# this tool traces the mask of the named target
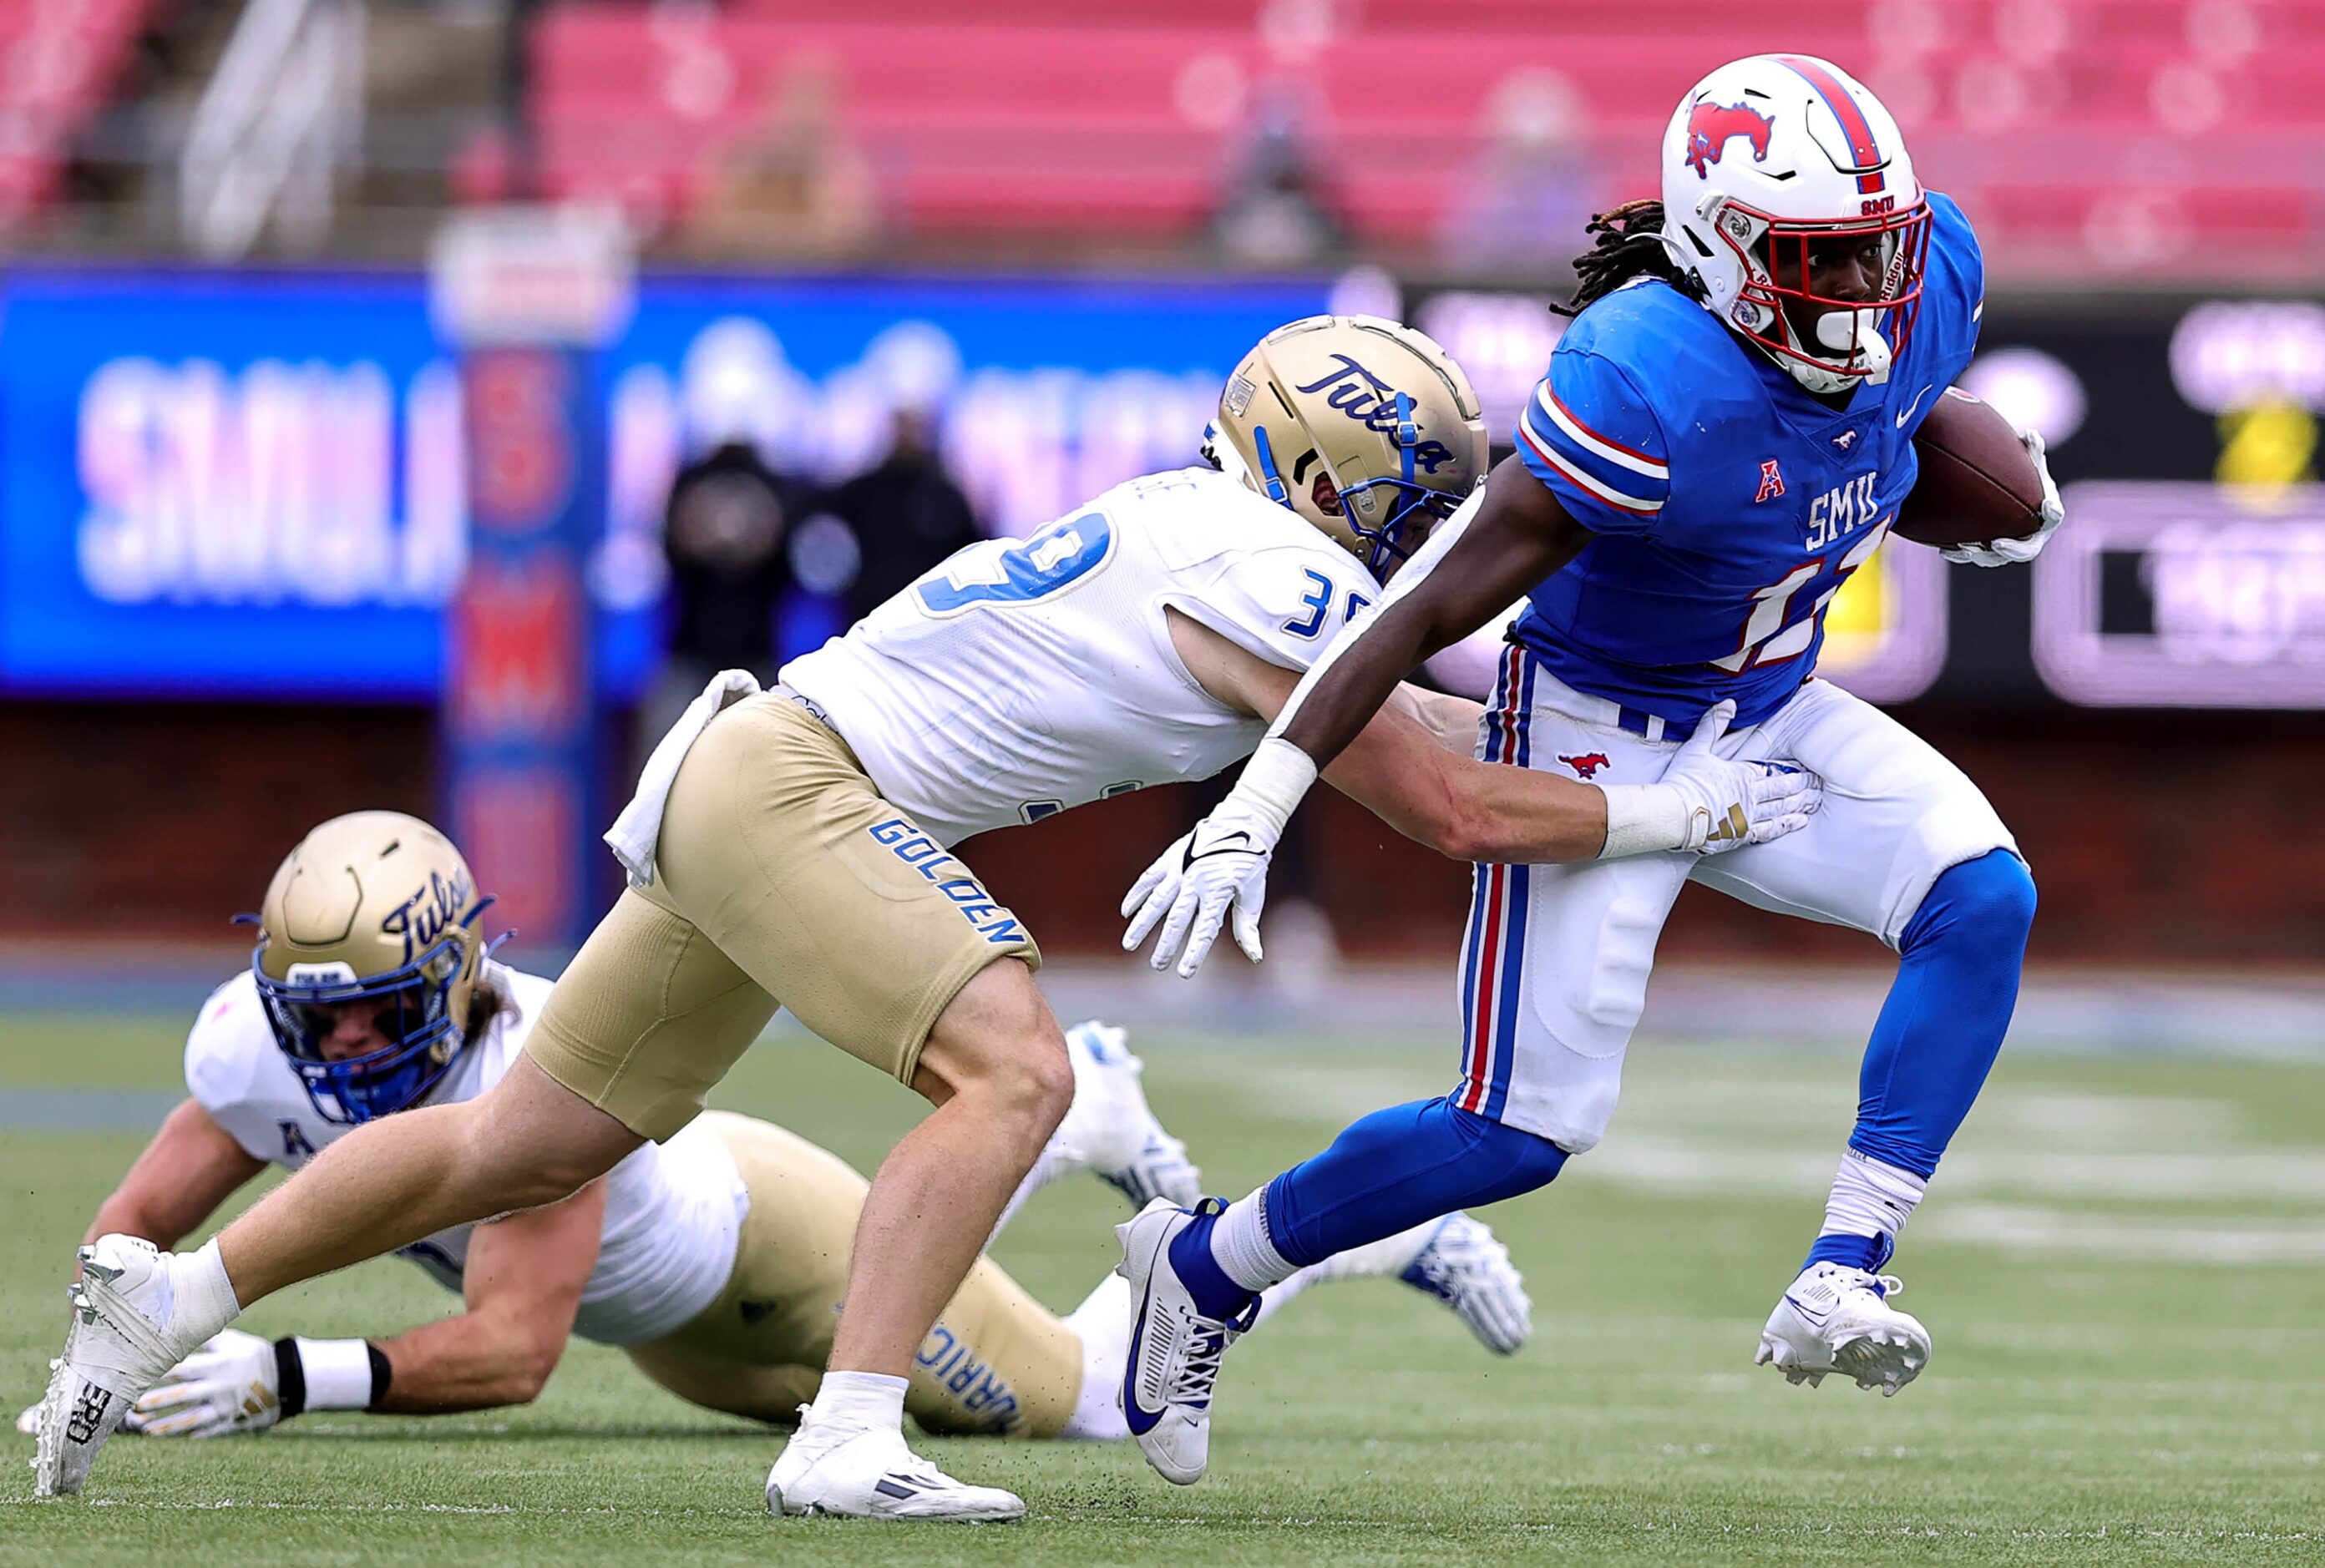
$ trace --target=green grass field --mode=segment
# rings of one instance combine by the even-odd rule
[[[634,1375],[619,1354],[576,1343],[540,1403],[521,1410],[434,1420],[316,1416],[259,1438],[198,1444],[117,1438],[79,1501],[30,1498],[31,1439],[0,1432],[13,1459],[0,1485],[0,1561],[913,1562],[918,1563],[2312,1563],[2325,1559],[2325,1072],[2293,1065],[2146,1057],[2007,1056],[1895,1265],[1937,1341],[1933,1369],[1894,1402],[1835,1383],[1810,1392],[1750,1363],[1759,1324],[1807,1244],[1855,1095],[1848,1057],[1641,1047],[1613,1138],[1546,1193],[1488,1213],[1530,1279],[1537,1336],[1514,1360],[1489,1358],[1440,1307],[1376,1280],[1312,1292],[1228,1358],[1209,1480],[1169,1488],[1126,1446],[931,1443],[940,1462],[1028,1498],[1025,1526],[977,1529],[768,1519],[759,1489],[779,1440],[746,1424],[689,1408]],[[0,1013],[0,1398],[10,1413],[37,1395],[63,1330],[60,1290],[80,1229],[175,1084],[181,1017]],[[1155,1106],[1230,1194],[1315,1147],[1352,1113],[1444,1087],[1444,1047],[1214,1043],[1140,1038]],[[725,1105],[791,1123],[868,1168],[917,1103],[820,1045],[782,1037],[763,1043],[723,1092]],[[1044,1301],[1070,1308],[1110,1263],[1117,1199],[1093,1182],[1043,1194],[999,1247],[1000,1259]],[[388,1333],[450,1306],[414,1268],[389,1259],[263,1303],[242,1325],[264,1334]]]

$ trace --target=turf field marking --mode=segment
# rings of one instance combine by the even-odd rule
[[[1626,1526],[1594,1519],[1579,1523],[1551,1520],[1467,1525],[1465,1528],[1485,1535],[1655,1535],[1684,1539],[1712,1536],[1795,1540],[1857,1538],[1866,1540],[1942,1539],[2060,1543],[2139,1540],[2201,1543],[2305,1544],[2325,1536],[2311,1530],[2199,1529],[2103,1526],[2094,1526],[1978,1528],[1913,1524],[1863,1526],[1724,1523],[1709,1528],[1647,1519]],[[139,1499],[99,1497],[80,1501],[81,1508],[181,1512],[213,1512],[244,1509],[315,1514],[656,1517],[721,1520],[761,1513],[757,1508],[708,1509],[616,1505],[574,1506],[342,1503],[326,1501]],[[1431,1527],[1426,1517],[1380,1517],[1176,1514],[1153,1516],[1109,1511],[1028,1514],[1026,1524],[1111,1529],[1242,1531],[1253,1528],[1412,1531]],[[54,1499],[0,1499],[0,1508],[55,1510]],[[781,1527],[794,1530],[850,1528],[845,1521],[809,1523],[787,1519]]]
[[[2266,1224],[2247,1221],[2230,1224],[2194,1226],[2099,1219],[2092,1215],[2033,1205],[1979,1204],[1935,1209],[1914,1228],[1918,1237],[2046,1255],[2070,1253],[2139,1260],[2237,1265],[2308,1265],[2325,1259],[2325,1229],[2314,1223]]]
[[[1932,1186],[1932,1198],[1987,1194],[2108,1200],[2265,1200],[2315,1204],[2325,1203],[2325,1153],[2287,1149],[2200,1153],[1993,1153],[1971,1149],[1950,1156]],[[1769,1147],[1686,1141],[1652,1134],[1625,1138],[1618,1133],[1572,1166],[1572,1176],[1681,1193],[1746,1193],[1768,1196],[1814,1194],[1829,1182],[1838,1148]]]

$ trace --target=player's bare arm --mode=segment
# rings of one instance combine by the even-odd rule
[[[367,1409],[384,1413],[441,1414],[527,1403],[539,1394],[569,1339],[583,1287],[597,1260],[605,1205],[601,1182],[565,1200],[476,1228],[463,1270],[467,1311],[387,1340],[317,1340],[293,1336],[274,1342],[231,1328],[215,1334],[175,1366],[137,1401],[128,1425],[150,1436],[208,1437],[263,1431],[291,1416],[315,1410]]]
[[[1458,861],[1519,862],[1588,859],[1598,854],[1606,837],[1607,797],[1596,788],[1547,774],[1481,763],[1470,757],[1480,705],[1401,685],[1323,777],[1405,835]],[[1168,613],[1174,647],[1191,673],[1210,695],[1230,707],[1273,722],[1298,683],[1299,673],[1258,658],[1219,633],[1172,610]]]
[[[1399,574],[1376,615],[1328,653],[1296,699],[1296,710],[1277,733],[1322,767],[1340,754],[1403,678],[1423,660],[1481,627],[1534,584],[1565,566],[1589,543],[1589,534],[1513,457],[1497,465],[1487,481],[1482,500],[1442,552],[1430,551]]]
[[[111,1194],[100,1205],[83,1239],[89,1241],[107,1232],[134,1235],[168,1249],[199,1226],[224,1200],[266,1167],[264,1162],[252,1157],[195,1100],[188,1099],[173,1109]]]
[[[606,1205],[604,1182],[599,1179],[567,1199],[481,1225],[475,1231],[463,1269],[464,1312],[380,1342],[392,1370],[386,1396],[372,1408],[384,1413],[444,1414],[528,1403],[537,1397],[562,1355],[588,1280],[597,1260]]]

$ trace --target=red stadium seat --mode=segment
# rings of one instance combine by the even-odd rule
[[[19,230],[55,192],[72,139],[101,105],[130,55],[131,46],[157,0],[78,0],[72,5],[42,5],[33,0],[0,0],[0,123],[10,126],[9,151],[0,161],[0,235]]]
[[[2286,251],[2316,228],[2325,171],[2304,128],[2325,125],[2325,5],[2286,0],[2204,6],[2194,0],[2058,0],[2049,7],[1913,0],[1837,10],[1820,0],[1768,0],[1746,13],[1676,0],[1350,0],[1311,7],[1211,0],[1131,14],[1061,0],[998,0],[969,9],[930,0],[863,0],[842,14],[811,0],[736,0],[712,19],[673,23],[636,6],[584,0],[554,7],[536,24],[533,112],[551,189],[613,195],[652,219],[684,212],[724,149],[759,125],[779,85],[808,61],[836,85],[843,132],[869,158],[887,208],[915,233],[1163,240],[1194,233],[1216,200],[1263,90],[1301,98],[1328,193],[1359,235],[1393,250],[1426,242],[1481,149],[1483,106],[1512,70],[1552,69],[1573,83],[1585,109],[1575,133],[1609,198],[1653,190],[1653,144],[1680,88],[1719,62],[1780,39],[1812,39],[1894,100],[1931,183],[1989,205],[2002,264],[2015,246],[2132,252],[2098,240],[2120,209],[2168,225],[2231,210],[2243,244]],[[1384,89],[1385,60],[1411,91]]]

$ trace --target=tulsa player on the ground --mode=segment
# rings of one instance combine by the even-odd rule
[[[1981,259],[1960,210],[1919,186],[1892,118],[1866,89],[1820,60],[1766,55],[1718,69],[1683,99],[1662,146],[1663,204],[1618,211],[1581,267],[1580,309],[1524,418],[1517,453],[1393,586],[1370,621],[1317,663],[1221,806],[1153,866],[1125,903],[1133,942],[1163,918],[1155,960],[1191,973],[1226,918],[1246,919],[1284,818],[1405,671],[1526,593],[1480,742],[1484,758],[1552,770],[1585,758],[1600,779],[1655,779],[1704,713],[1736,705],[1723,755],[1794,757],[1827,781],[1822,809],[1799,835],[1713,859],[1664,853],[1559,868],[1480,864],[1463,956],[1461,1077],[1449,1095],[1367,1117],[1325,1151],[1223,1211],[1185,1215],[1160,1204],[1125,1228],[1125,1268],[1142,1298],[1144,1351],[1125,1394],[1156,1468],[1181,1482],[1201,1474],[1217,1359],[1254,1294],[1301,1265],[1439,1213],[1540,1188],[1605,1131],[1664,917],[1690,875],[1752,904],[1864,930],[1898,949],[1901,967],[1864,1059],[1859,1109],[1817,1240],[1765,1326],[1757,1358],[1811,1383],[1833,1370],[1893,1394],[1925,1365],[1931,1341],[1878,1271],[1987,1075],[2012,1015],[2035,890],[2009,834],[1971,781],[1932,749],[1872,706],[1811,676],[1827,600],[1877,546],[1916,475],[1912,439],[1921,417],[1970,360],[1981,303]],[[2041,537],[1962,550],[1986,565],[2032,557]],[[2044,531],[2061,515],[2050,490]]]
[[[1065,1038],[1033,982],[1034,943],[949,847],[962,838],[1146,786],[1209,776],[1248,753],[1302,670],[1427,532],[1476,487],[1486,437],[1467,378],[1427,337],[1383,322],[1318,318],[1271,334],[1227,386],[1220,414],[1262,433],[1231,474],[1189,468],[1121,484],[1027,540],[973,545],[755,696],[748,677],[721,678],[659,747],[609,838],[632,883],[558,982],[514,1065],[486,1094],[356,1130],[198,1251],[179,1258],[109,1235],[87,1247],[73,1327],[47,1400],[38,1490],[77,1490],[123,1407],[250,1303],[283,1287],[466,1222],[568,1197],[650,1139],[672,1139],[782,1003],[818,1034],[925,1094],[937,1109],[892,1152],[864,1200],[826,1377],[766,1484],[776,1510],[953,1519],[1017,1518],[1024,1505],[1006,1491],[960,1484],[908,1452],[900,1425],[913,1359],[1065,1111],[1074,1085]],[[1818,798],[1812,775],[1713,754],[1719,720],[1707,720],[1662,779],[1606,786],[1479,763],[1467,755],[1477,705],[1407,691],[1368,724],[1336,765],[1332,781],[1410,835],[1457,857],[1527,862],[1765,840],[1800,826]]]
[[[572,1335],[623,1347],[645,1376],[697,1405],[782,1424],[814,1396],[828,1352],[865,1181],[843,1161],[786,1130],[736,1114],[709,1112],[666,1144],[643,1146],[581,1192],[557,1204],[439,1233],[402,1251],[466,1303],[464,1312],[389,1338],[267,1340],[226,1329],[139,1399],[127,1425],[152,1436],[208,1436],[263,1430],[305,1412],[344,1408],[430,1415],[520,1404],[535,1397]],[[468,866],[449,841],[421,820],[371,810],[320,824],[288,856],[266,893],[253,964],[206,1001],[186,1043],[187,1100],[178,1107],[100,1208],[90,1228],[172,1244],[270,1164],[295,1170],[356,1124],[422,1104],[471,1101],[506,1074],[551,992],[551,982],[489,961]],[[978,1259],[920,1351],[904,1402],[925,1432],[1111,1440],[1128,1436],[1116,1397],[1130,1331],[1126,1283],[1113,1273],[1066,1319],[1042,1309],[989,1259]],[[1198,1176],[1148,1110],[1121,1031],[1091,1021],[1068,1030],[1075,1098],[1027,1185],[1090,1170],[1138,1203],[1161,1192],[1193,1199]],[[1528,1333],[1528,1302],[1505,1251],[1479,1223],[1458,1213],[1301,1276],[1299,1285],[1365,1275],[1397,1276],[1450,1305],[1489,1348],[1514,1352]],[[440,942],[457,960],[429,974]],[[403,938],[425,927],[418,963]]]

